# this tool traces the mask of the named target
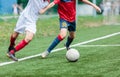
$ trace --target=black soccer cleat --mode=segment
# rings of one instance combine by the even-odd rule
[[[15,61],[19,61],[18,60],[14,55],[15,54],[11,54],[9,51],[7,54],[7,55],[9,58]]]
[[[14,46],[9,46],[7,53],[8,53],[12,50],[15,49]],[[13,54],[14,56],[16,55],[14,54]]]
[[[71,47],[67,47],[65,43],[64,45],[68,51],[70,48]]]
[[[8,51],[8,52],[14,49],[14,46],[9,46]]]

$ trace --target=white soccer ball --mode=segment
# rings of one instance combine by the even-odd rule
[[[70,49],[66,52],[66,57],[69,62],[74,62],[78,61],[78,60],[80,56],[80,54],[78,50],[72,48]]]

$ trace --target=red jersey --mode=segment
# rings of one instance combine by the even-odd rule
[[[54,0],[54,3],[57,4],[58,4],[58,10],[59,16],[60,18],[65,20],[71,22],[75,21],[76,17],[76,0]]]

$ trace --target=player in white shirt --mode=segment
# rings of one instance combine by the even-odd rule
[[[18,60],[15,56],[15,52],[16,52],[20,50],[26,46],[33,38],[33,37],[36,32],[36,22],[38,18],[39,14],[39,11],[44,8],[49,4],[50,0],[29,0],[29,1],[26,7],[19,17],[18,21],[17,22],[16,26],[13,33],[12,34],[10,38],[10,43],[7,54],[8,57],[15,61],[19,61]],[[24,39],[19,43],[15,46],[15,42],[17,38],[20,33],[24,33],[24,31],[26,35]]]

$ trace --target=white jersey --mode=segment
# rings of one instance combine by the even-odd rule
[[[47,0],[43,1],[45,0],[29,0],[29,1],[26,7],[22,13],[25,17],[33,21],[36,21],[38,18],[39,13],[40,9],[41,9],[47,6],[49,3]]]
[[[24,33],[25,31],[29,31],[35,34],[36,32],[36,20],[38,19],[39,13],[40,10],[48,5],[50,3],[46,0],[45,1],[43,0],[29,0],[29,1],[26,7],[22,13],[21,14],[18,20],[15,28],[14,31],[20,33]]]

